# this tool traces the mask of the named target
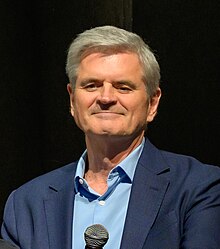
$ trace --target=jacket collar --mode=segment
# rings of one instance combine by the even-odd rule
[[[145,146],[136,169],[130,198],[128,208],[124,230],[120,249],[125,249],[130,248],[131,243],[135,249],[139,249],[143,248],[144,243],[153,224],[156,218],[160,208],[169,184],[169,167],[166,163],[160,151],[157,149],[146,139]]]
[[[74,163],[61,168],[57,172],[57,176],[56,181],[49,186],[49,193],[48,198],[44,201],[45,209],[49,240],[49,248],[52,249],[63,248],[68,249],[72,249],[72,222],[73,218],[74,198],[75,193],[74,192],[74,179],[75,171],[77,163]]]
[[[143,246],[152,225],[156,217],[162,203],[165,194],[169,184],[169,180],[168,176],[169,168],[162,156],[161,152],[157,149],[146,139],[145,145],[137,166],[134,177],[128,208],[124,230],[121,245],[121,249],[125,249],[130,248],[131,243],[135,245],[135,249],[141,249]],[[72,247],[72,226],[74,202],[74,178],[77,162],[66,166],[57,171],[57,181],[49,186],[49,194],[48,199],[44,200],[48,230],[50,249],[62,248],[71,249]]]

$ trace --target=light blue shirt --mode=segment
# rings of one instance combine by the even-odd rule
[[[142,143],[119,164],[110,171],[107,181],[108,188],[105,194],[101,195],[101,196],[89,187],[85,179],[83,178],[85,170],[85,163],[87,155],[85,150],[78,163],[75,178],[75,190],[77,194],[75,195],[73,217],[72,238],[72,249],[84,249],[85,247],[84,233],[87,227],[96,224],[101,224],[109,231],[109,239],[107,243],[104,247],[106,249],[119,249],[121,241],[130,194],[133,179],[136,166],[144,145],[144,138]]]

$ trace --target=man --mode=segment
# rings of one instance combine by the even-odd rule
[[[67,87],[70,97],[71,113],[80,129],[84,132],[87,149],[78,161],[70,164],[31,181],[13,192],[7,201],[2,228],[2,236],[24,249],[80,249],[85,247],[83,234],[87,227],[93,224],[101,224],[109,231],[109,239],[104,249],[216,249],[220,247],[220,171],[218,167],[204,165],[193,158],[158,150],[144,136],[148,123],[152,121],[156,115],[161,93],[159,86],[160,77],[159,66],[152,52],[139,36],[121,29],[109,26],[104,26],[85,31],[76,38],[70,46],[67,61],[67,72],[70,82]]]

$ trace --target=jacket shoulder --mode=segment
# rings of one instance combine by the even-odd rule
[[[204,180],[210,178],[220,178],[220,167],[217,166],[204,163],[191,156],[190,156],[179,154],[174,153],[161,150],[161,154],[164,159],[169,166],[170,168],[170,172],[174,174],[178,172],[183,175],[194,177],[199,181]],[[194,182],[196,181],[195,179]]]
[[[24,194],[33,196],[36,192],[36,195],[43,194],[43,192],[48,191],[48,187],[56,188],[60,189],[74,177],[76,168],[77,162],[74,162],[46,173],[35,178],[22,185],[14,191],[15,196],[16,195],[22,195]]]

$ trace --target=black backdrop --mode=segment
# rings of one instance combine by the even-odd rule
[[[157,117],[154,123],[149,126],[148,136],[157,147],[179,153],[192,155],[204,162],[220,165],[219,140],[219,115],[220,111],[219,100],[220,89],[219,84],[220,73],[218,63],[220,52],[219,43],[220,31],[219,10],[220,4],[218,0],[192,1],[171,0],[167,1],[155,0],[142,0],[138,1],[126,0],[82,0],[78,1],[62,0],[27,1],[23,0],[15,1],[1,0],[0,5],[0,115],[1,120],[0,125],[0,211],[1,219],[3,206],[9,193],[15,188],[32,178],[56,168],[78,158],[84,149],[84,136],[76,127],[69,113],[69,101],[66,89],[67,78],[65,74],[65,67],[66,51],[71,41],[77,33],[94,26],[108,24],[115,25],[138,33],[145,39],[156,53],[161,66],[163,96]]]

